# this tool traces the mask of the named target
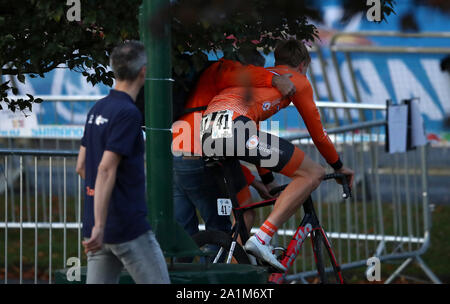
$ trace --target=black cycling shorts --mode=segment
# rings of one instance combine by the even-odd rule
[[[221,158],[236,158],[287,176],[291,177],[301,164],[304,158],[304,152],[290,142],[279,137],[263,131],[258,130],[256,123],[247,117],[241,115],[233,119],[233,111],[221,111],[208,114],[203,117],[202,124],[202,150],[204,157]]]

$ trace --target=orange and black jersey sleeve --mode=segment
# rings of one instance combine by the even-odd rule
[[[297,89],[292,99],[292,102],[299,112],[314,143],[321,154],[334,169],[339,169],[342,165],[339,159],[339,156],[334,146],[322,125],[320,115],[313,98],[313,90],[306,76],[298,74],[291,77]]]

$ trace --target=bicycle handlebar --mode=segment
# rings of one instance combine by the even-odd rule
[[[274,188],[269,191],[269,194],[273,196],[273,195],[277,194],[277,193],[282,191],[286,188],[288,184],[284,184],[286,185],[279,186]]]
[[[339,173],[326,174],[323,180],[334,179],[340,179],[342,183],[343,191],[342,197],[345,199],[351,197],[351,191],[350,187],[348,183],[347,177],[345,174]]]
[[[342,183],[343,191],[342,197],[345,199],[351,197],[351,190],[348,183],[346,175],[345,175],[341,173],[332,173],[330,174],[326,174],[323,179],[323,180],[336,179],[340,179]],[[273,196],[277,193],[282,191],[286,188],[288,184],[287,184],[274,188],[269,191],[269,194]]]

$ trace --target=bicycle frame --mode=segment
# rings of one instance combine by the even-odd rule
[[[319,269],[318,260],[319,241],[317,233],[324,239],[326,248],[329,255],[333,262],[333,266],[337,274],[337,279],[342,285],[343,281],[343,278],[339,267],[329,241],[324,230],[320,225],[314,209],[311,197],[309,197],[303,206],[305,214],[301,222],[289,244],[287,249],[283,257],[280,262],[285,266],[288,271],[299,254],[302,246],[309,235],[312,234],[311,238],[311,242],[313,249],[315,261],[318,266],[318,270],[319,276],[324,277],[324,269]],[[269,278],[269,282],[278,283],[278,284],[283,283],[285,274],[273,273]]]
[[[337,280],[342,283],[344,282],[341,271],[327,236],[323,228],[321,227],[315,211],[311,197],[309,197],[303,205],[305,214],[301,222],[293,236],[280,262],[282,264],[287,268],[287,272],[290,268],[299,254],[302,246],[307,238],[311,233],[320,233],[320,237],[322,237],[325,242],[325,246],[328,254],[333,261],[337,275]],[[244,212],[248,210],[262,207],[274,204],[276,200],[276,198],[250,204],[242,207],[234,208],[235,213],[240,211]],[[279,273],[272,273],[269,278],[269,282],[280,284],[284,282],[284,278],[285,274]],[[311,239],[316,265],[318,262],[317,256],[318,252],[317,244],[315,244],[316,235],[311,236]],[[325,275],[320,273],[319,273],[319,275]]]
[[[325,279],[325,270],[322,264],[322,256],[320,240],[323,240],[328,254],[331,259],[337,282],[344,283],[340,267],[336,259],[327,236],[324,230],[320,225],[319,220],[315,212],[311,196],[310,195],[303,205],[305,215],[291,240],[285,253],[280,261],[287,269],[285,273],[272,273],[269,278],[269,282],[280,284],[284,282],[284,278],[297,257],[304,242],[311,233],[311,241],[318,273],[324,283]],[[243,213],[248,210],[275,204],[276,198],[275,198],[254,203],[239,207],[232,184],[228,183],[230,175],[226,166],[222,166],[224,179],[222,181],[223,188],[232,200],[233,212],[235,219],[235,223],[232,228],[232,243],[227,260],[227,263],[231,262],[233,251],[237,241],[239,235],[243,245],[248,240],[249,235],[243,219]],[[348,198],[351,194],[344,176],[343,184],[344,192],[343,198]],[[324,179],[338,178],[338,174],[329,174]],[[222,254],[222,248],[215,260]],[[283,190],[285,186],[278,189]]]

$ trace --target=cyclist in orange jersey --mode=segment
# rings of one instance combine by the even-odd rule
[[[244,247],[248,252],[264,260],[281,271],[285,271],[285,267],[273,255],[269,244],[278,227],[288,220],[300,206],[319,185],[325,173],[325,169],[309,157],[300,149],[284,139],[259,130],[258,123],[270,117],[292,102],[302,117],[315,145],[321,154],[335,171],[348,175],[352,185],[354,172],[348,168],[344,167],[334,146],[327,135],[322,125],[319,113],[313,99],[313,93],[311,85],[305,75],[310,61],[310,57],[304,44],[296,40],[287,40],[279,43],[274,51],[276,67],[267,69],[277,75],[292,74],[291,78],[296,88],[296,93],[290,98],[283,98],[276,90],[269,88],[251,88],[251,94],[247,93],[250,88],[240,87],[225,89],[211,101],[203,116],[201,132],[203,152],[205,156],[212,157],[223,156],[243,160],[285,175],[293,179],[278,198],[273,210],[258,231],[247,242]],[[236,176],[243,173],[235,172]]]
[[[264,58],[254,49],[240,50],[238,58],[242,63],[233,60],[221,59],[208,67],[200,76],[186,104],[186,113],[173,123],[173,137],[172,150],[174,155],[173,160],[174,184],[173,191],[174,195],[175,217],[178,223],[191,235],[198,232],[197,208],[205,223],[207,229],[218,230],[228,232],[231,228],[229,217],[217,215],[217,198],[220,197],[214,180],[207,174],[201,154],[201,146],[199,132],[202,114],[207,105],[215,95],[225,88],[233,86],[240,86],[248,84],[257,87],[275,87],[286,96],[295,89],[288,77],[277,76],[261,67],[252,65],[244,66],[244,64],[257,64],[261,61],[264,66]],[[244,204],[250,201],[251,195],[246,180],[242,178],[234,181],[240,189],[238,196],[239,201]],[[266,174],[261,173],[261,177],[270,182],[274,180],[271,173]],[[252,185],[259,187],[258,192],[264,190],[255,180]],[[238,163],[236,169],[241,168]]]
[[[284,96],[291,95],[295,92],[295,86],[285,77],[281,77],[272,73],[261,66],[249,65],[244,65],[238,61],[221,58],[210,66],[202,73],[187,102],[185,108],[186,113],[179,118],[172,126],[173,132],[173,139],[172,150],[175,155],[192,156],[201,156],[201,143],[199,137],[199,133],[195,130],[200,128],[201,118],[204,111],[214,96],[218,95],[221,91],[227,88],[248,85],[252,87],[263,87],[274,88]],[[252,61],[251,55],[242,56],[242,61]]]

